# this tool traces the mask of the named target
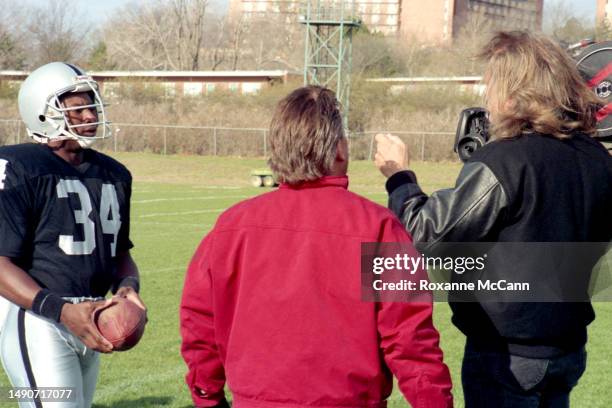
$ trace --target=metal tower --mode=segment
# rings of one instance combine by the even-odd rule
[[[353,31],[361,25],[361,21],[357,14],[354,0],[305,0],[304,12],[300,14],[300,22],[305,25],[305,50],[304,73],[304,85],[308,84],[324,86],[333,90],[342,107],[345,129],[348,129],[352,40]]]

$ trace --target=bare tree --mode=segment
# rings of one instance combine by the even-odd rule
[[[175,70],[197,70],[201,68],[203,59],[202,51],[205,46],[206,28],[211,21],[206,18],[206,13],[208,0],[155,0],[145,3],[144,7],[128,6],[114,18],[108,21],[104,36],[108,49],[109,56],[119,67],[124,68]]]
[[[573,13],[567,0],[558,0],[547,5],[544,21],[544,25],[543,29],[546,34],[553,36],[555,31],[559,28],[563,26],[573,17]]]
[[[465,19],[465,23],[459,31],[454,39],[452,47],[443,50],[444,53],[449,52],[454,60],[444,68],[453,70],[455,72],[445,72],[457,75],[472,75],[482,73],[482,67],[476,56],[491,36],[492,32],[497,29],[503,29],[503,22],[493,21],[482,13],[471,13]]]
[[[547,12],[547,18],[545,22],[544,29],[545,33],[551,36],[559,42],[567,44],[573,43],[586,38],[595,38],[596,29],[586,16],[582,15],[577,15],[572,9],[568,0],[559,0],[548,7]]]
[[[207,37],[209,40],[205,51],[207,60],[211,70],[215,70],[221,67],[231,66],[234,71],[241,51],[242,37],[248,28],[244,19],[233,21],[226,17],[216,17],[207,24]]]
[[[226,27],[227,19],[223,18],[216,19],[216,24],[211,24],[215,33],[210,36],[213,38],[213,42],[212,46],[207,51],[207,58],[210,63],[210,69],[214,71],[225,61],[226,57],[226,50],[224,47],[227,35],[226,31]]]
[[[23,8],[18,7],[14,1],[6,0],[0,0],[0,69],[23,69],[26,64],[26,53],[25,48],[26,42],[25,37]]]
[[[111,19],[107,21],[103,36],[106,44],[109,59],[116,63],[119,69],[176,69],[176,61],[170,53],[169,46],[171,38],[169,30],[163,28],[167,13],[157,4],[148,1],[143,7],[137,7],[134,3],[125,7]]]
[[[280,64],[286,67],[303,65],[303,44],[304,32],[303,26],[292,20],[286,14],[278,13],[271,13],[264,17],[254,18],[248,21],[247,31],[236,33],[241,28],[236,26],[233,47],[236,52],[240,46],[239,55],[245,65],[259,69],[263,69],[267,67],[276,67]],[[238,53],[234,53],[235,58],[238,58]],[[235,69],[236,64],[231,68]]]
[[[32,52],[30,54],[32,65],[39,65],[54,61],[79,61],[85,56],[87,49],[87,37],[90,31],[90,25],[78,10],[76,3],[72,0],[50,0],[43,6],[33,8],[29,13],[27,29]]]
[[[236,70],[238,66],[239,61],[243,47],[244,38],[248,34],[249,28],[248,21],[242,16],[237,20],[232,22],[229,27],[229,30],[231,34],[230,41],[231,66],[231,70]]]
[[[195,70],[206,68],[214,70],[221,69],[243,69],[288,68],[301,66],[303,61],[303,28],[288,14],[273,13],[262,18],[248,18],[244,16],[232,19],[215,16],[207,12],[208,0],[149,0],[140,7],[134,5],[125,7],[106,23],[102,40],[106,47],[106,55],[109,62],[122,69]]]
[[[604,41],[609,40],[612,36],[612,26],[607,18],[602,20],[596,26],[596,32],[595,39],[598,41]]]
[[[204,29],[205,17],[208,0],[171,0],[171,6],[174,12],[174,18],[170,27],[174,27],[174,41],[176,45],[177,63],[180,69],[186,69],[195,70],[199,69],[200,63],[200,53],[204,37]]]
[[[395,56],[391,46],[391,39],[386,37],[379,33],[372,33],[365,31],[360,31],[353,37],[352,58],[352,73],[357,76],[389,76],[401,70],[400,62]]]
[[[594,39],[596,35],[596,28],[593,26],[589,26],[586,22],[572,16],[563,26],[554,28],[553,37],[563,45],[568,45],[584,39]]]

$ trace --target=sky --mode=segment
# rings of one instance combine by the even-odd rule
[[[552,7],[557,4],[562,3],[568,7],[578,17],[588,18],[590,20],[594,22],[595,18],[597,0],[544,0],[544,18],[546,19],[547,15],[547,11]]]
[[[100,1],[84,0],[74,0],[81,10],[88,10],[88,13],[94,16],[96,15],[103,19],[104,19],[125,5],[130,3],[143,4],[148,0],[104,0]],[[224,13],[226,12],[229,5],[229,0],[210,0],[211,7],[215,10]],[[34,3],[43,3],[47,0],[34,0]]]
[[[124,5],[131,3],[143,3],[148,0],[104,0],[100,1],[84,0],[74,0],[81,10],[87,10],[87,15],[91,17],[92,21],[103,21],[110,15],[115,12]],[[544,0],[544,19],[546,20],[547,16],[547,12],[557,4],[562,3],[578,17],[585,18],[594,21],[597,0]],[[226,12],[229,4],[229,0],[211,0],[211,5],[213,9],[222,13]],[[34,4],[44,4],[48,0],[30,0],[29,3]]]

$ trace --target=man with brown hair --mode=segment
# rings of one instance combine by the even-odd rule
[[[398,242],[410,245],[410,238],[391,212],[347,190],[348,145],[337,100],[332,92],[324,88],[310,86],[295,90],[278,104],[271,123],[270,139],[271,149],[270,166],[282,184],[277,190],[240,203],[223,213],[197,250],[187,272],[181,307],[182,352],[189,369],[186,380],[196,406],[225,405],[224,386],[226,379],[235,405],[242,407],[384,407],[392,388],[391,371],[397,376],[399,387],[413,407],[452,407],[451,381],[438,344],[439,336],[431,321],[432,302],[394,303],[363,302],[360,298],[361,242]]]
[[[485,75],[487,105],[494,140],[475,152],[461,170],[454,188],[437,191],[427,197],[419,187],[415,174],[408,170],[407,148],[396,136],[378,135],[377,166],[388,179],[389,205],[425,252],[437,250],[445,242],[496,243],[489,252],[483,279],[497,277],[512,282],[529,279],[534,290],[529,294],[507,295],[499,291],[492,297],[478,292],[479,302],[451,302],[454,323],[467,337],[462,372],[463,389],[467,408],[510,407],[568,407],[570,393],[586,368],[587,327],[595,316],[587,294],[591,270],[605,244],[612,239],[612,159],[601,144],[591,137],[595,132],[595,115],[599,101],[581,78],[573,62],[559,46],[547,38],[524,32],[502,32],[495,35],[481,54],[488,64]]]

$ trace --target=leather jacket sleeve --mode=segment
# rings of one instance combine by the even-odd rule
[[[413,171],[405,171],[397,173],[388,180],[386,186],[389,193],[389,207],[396,215],[412,236],[418,250],[422,252],[433,252],[438,242],[468,242],[485,241],[505,215],[508,207],[508,198],[501,184],[489,167],[481,162],[469,162],[462,168],[454,188],[440,190],[428,196],[420,189]]]

